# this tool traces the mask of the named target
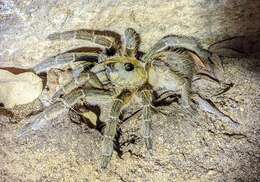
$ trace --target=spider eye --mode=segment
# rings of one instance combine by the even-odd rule
[[[128,71],[132,71],[134,69],[134,65],[130,63],[126,63],[125,65],[124,63],[125,70]]]

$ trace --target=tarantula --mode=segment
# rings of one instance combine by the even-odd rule
[[[54,118],[65,110],[72,107],[81,99],[90,100],[94,98],[94,103],[105,95],[113,98],[110,114],[106,122],[103,137],[101,168],[106,168],[111,158],[113,151],[113,141],[116,134],[119,117],[123,109],[127,107],[130,103],[137,102],[142,105],[142,113],[143,135],[146,147],[150,152],[152,149],[152,135],[151,131],[152,119],[152,113],[156,109],[153,105],[156,92],[171,90],[180,94],[181,104],[184,109],[190,109],[191,91],[192,77],[198,73],[206,74],[216,79],[215,73],[211,61],[210,63],[211,53],[201,47],[199,43],[194,38],[172,35],[163,38],[153,45],[149,51],[145,54],[139,51],[140,38],[133,28],[128,28],[122,37],[115,33],[108,31],[85,30],[87,29],[68,31],[60,33],[55,33],[48,36],[48,40],[63,40],[80,39],[87,40],[102,46],[102,49],[90,49],[80,48],[74,49],[50,58],[35,66],[32,70],[38,74],[42,72],[47,72],[52,68],[63,68],[67,66],[72,69],[74,76],[71,81],[56,92],[52,98],[53,104],[48,107],[42,112],[34,117],[34,121],[20,133],[23,134],[29,130],[37,130],[46,121]]]

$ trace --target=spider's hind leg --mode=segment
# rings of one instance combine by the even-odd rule
[[[161,39],[156,43],[152,46],[152,47],[144,57],[144,60],[147,61],[155,54],[156,54],[159,52],[163,51],[168,48],[172,48],[176,49],[180,48],[182,49],[189,50],[196,53],[198,56],[205,60],[206,60],[211,56],[211,52],[207,51],[208,50],[203,49],[199,42],[194,38],[192,37],[179,36],[175,35],[171,35]]]

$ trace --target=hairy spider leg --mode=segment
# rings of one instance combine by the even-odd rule
[[[94,61],[92,61],[91,62],[91,58],[96,57],[97,57],[100,55],[96,52],[67,52],[59,54],[58,55],[50,57],[46,59],[42,62],[33,67],[32,70],[37,74],[44,72],[48,72],[50,69],[55,68],[63,68],[66,66],[73,68],[73,64],[76,64],[73,62],[87,60],[83,62],[87,62],[84,64],[93,64]],[[90,61],[88,61],[89,59]]]
[[[33,117],[33,122],[28,124],[19,131],[19,136],[23,136],[33,131],[41,129],[46,124],[49,122],[46,122],[57,117],[57,115],[58,115],[64,112],[69,108],[75,104],[82,98],[84,97],[84,93],[80,90],[78,90],[76,91],[71,93],[60,100],[56,102],[48,107],[42,112]]]
[[[107,121],[104,131],[103,141],[102,148],[102,154],[101,165],[101,169],[106,169],[111,159],[113,151],[113,141],[115,137],[117,130],[117,126],[119,122],[119,115],[120,115],[123,108],[130,100],[132,96],[132,94],[131,92],[127,90],[123,90],[114,100],[112,105],[110,113],[110,117]]]
[[[189,50],[196,53],[198,56],[204,60],[208,60],[208,59],[211,55],[212,54],[208,51],[202,48],[200,44],[195,38],[182,36],[172,35],[160,39],[157,43],[155,43],[152,47],[144,56],[143,59],[145,62],[149,61],[151,56],[168,48],[180,49],[184,49]]]
[[[152,135],[151,131],[152,125],[152,113],[153,105],[152,107],[153,95],[153,91],[151,86],[145,85],[145,86],[141,91],[142,105],[143,103],[142,114],[142,123],[143,127],[142,128],[143,136],[147,150],[150,152],[151,152],[152,148]]]
[[[103,85],[97,76],[93,72],[89,71],[87,72],[82,72],[78,78],[72,78],[72,80],[65,85],[63,86],[53,95],[52,100],[53,101],[60,97],[61,95],[65,95],[69,93],[73,90],[77,88],[82,86],[86,86],[88,84],[90,87],[99,89],[103,89]]]
[[[140,43],[140,38],[136,31],[135,30],[131,28],[127,28],[124,33],[124,47],[125,45],[124,55],[132,57],[136,57],[135,56],[138,50]]]
[[[85,99],[86,101],[91,100],[95,100],[96,97],[97,99],[97,95],[100,97],[105,97],[110,96],[111,98],[111,92],[107,91],[108,90],[90,89],[79,89],[73,91],[67,95],[66,95],[62,98],[59,99],[43,111],[36,115],[31,118],[32,122],[29,123],[24,126],[18,133],[18,137],[22,137],[32,132],[40,129],[44,127],[48,122],[48,121],[53,119],[57,117],[61,114],[65,112],[69,109],[71,108],[82,99]],[[102,100],[102,98],[99,99]]]
[[[104,46],[109,49],[112,48],[116,50],[120,50],[121,46],[121,36],[118,34],[114,32],[110,31],[88,30],[90,29],[79,29],[81,30],[64,31],[66,32],[56,33],[50,34],[47,38],[50,40],[61,40],[80,39],[85,40]]]

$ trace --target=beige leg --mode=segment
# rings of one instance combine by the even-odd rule
[[[121,46],[121,42],[120,35],[114,32],[108,31],[91,30],[87,29],[79,29],[81,30],[64,31],[66,32],[56,33],[50,34],[48,37],[49,40],[61,40],[80,39],[85,40],[104,46],[108,48],[114,47],[116,50],[120,48]]]
[[[117,127],[119,120],[119,116],[124,105],[130,100],[131,96],[131,92],[124,90],[115,98],[115,99],[112,105],[111,111],[110,112],[110,116],[109,120],[108,120],[104,131],[104,135],[102,147],[102,151],[101,168],[103,169],[107,168],[107,167],[112,156],[113,150],[113,141],[117,131]]]
[[[151,87],[147,86],[141,91],[141,95],[143,106],[143,111],[142,115],[143,125],[143,136],[147,150],[150,151],[152,150],[152,135],[151,131],[152,125],[152,108],[153,92]]]
[[[98,53],[90,52],[68,52],[66,53],[58,54],[58,55],[51,57],[50,57],[46,59],[40,63],[33,67],[33,71],[37,74],[44,72],[46,72],[53,68],[63,68],[67,66],[71,66],[75,61],[85,61],[89,63],[87,64],[91,64],[95,63],[92,61],[88,61],[88,58],[95,57],[98,59]]]
[[[125,49],[124,54],[128,55],[126,56],[130,56],[134,57],[135,56],[137,51],[138,51],[138,49],[140,42],[140,38],[134,29],[130,28],[127,28],[125,32],[125,37],[124,35],[125,41],[124,39],[125,43]]]
[[[207,58],[211,56],[211,53],[208,51],[202,48],[200,44],[196,39],[192,37],[188,37],[173,35],[169,36],[168,36],[161,39],[156,43],[151,48],[144,57],[144,61],[148,61],[149,60],[151,56],[168,48],[176,48],[189,50],[194,52],[200,57],[206,60]]]

